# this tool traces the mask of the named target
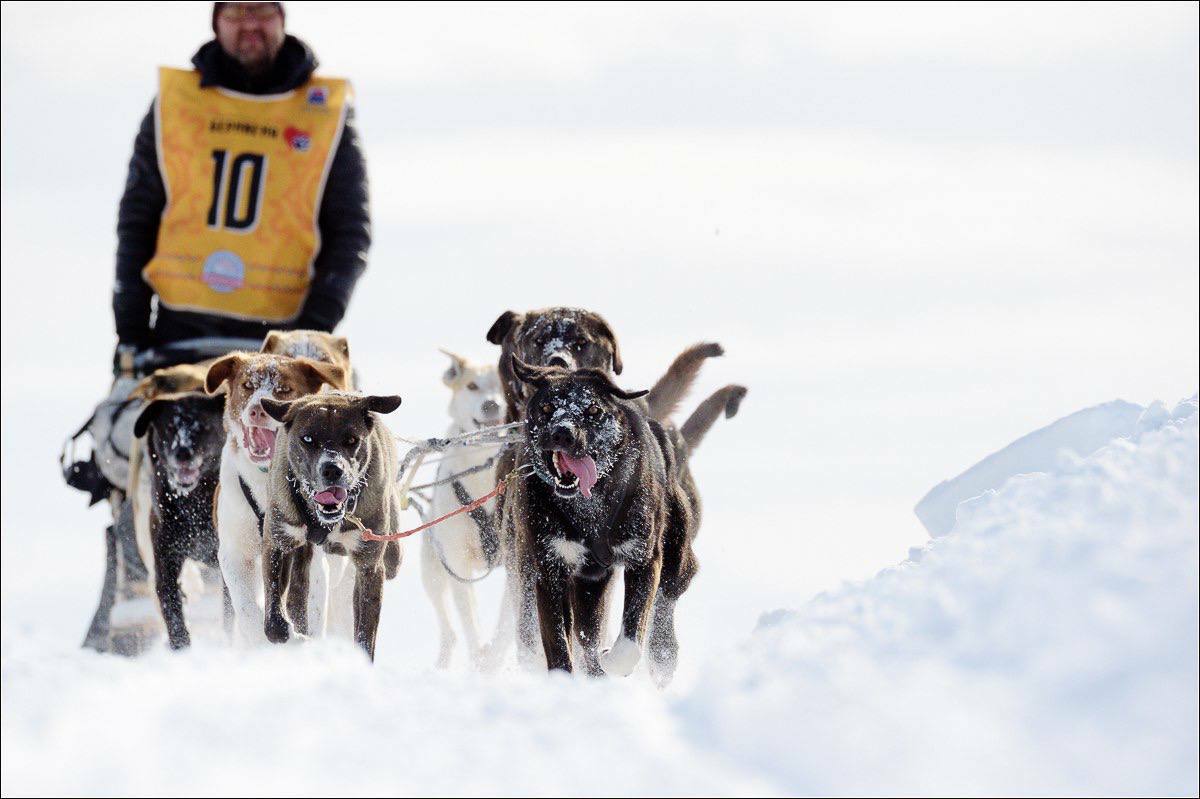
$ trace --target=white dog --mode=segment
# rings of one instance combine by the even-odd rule
[[[498,530],[494,523],[495,499],[471,513],[457,515],[423,533],[421,556],[423,584],[437,614],[440,638],[437,666],[447,667],[457,640],[450,619],[448,599],[452,596],[458,612],[469,655],[476,665],[481,665],[484,648],[481,638],[473,583],[488,575],[500,560]],[[504,415],[504,401],[496,366],[475,364],[462,357],[446,352],[452,362],[442,379],[452,392],[449,410],[452,421],[446,436],[456,436],[500,423]],[[428,516],[434,518],[458,509],[495,488],[495,449],[463,448],[448,451],[439,463]]]
[[[219,542],[218,558],[223,577],[230,594],[240,640],[251,645],[265,640],[263,611],[257,600],[262,587],[262,524],[269,499],[268,469],[272,459],[279,423],[268,415],[261,404],[264,398],[286,401],[319,391],[324,384],[341,388],[347,376],[341,365],[273,354],[235,353],[215,361],[208,370],[205,384],[209,394],[224,388],[228,392],[223,416],[227,437],[223,451],[215,513]],[[329,577],[326,569],[310,571],[308,619],[323,629]]]

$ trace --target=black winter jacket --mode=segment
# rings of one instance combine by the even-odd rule
[[[297,319],[289,325],[252,322],[208,314],[172,310],[160,305],[151,321],[152,290],[140,274],[155,252],[160,219],[167,199],[157,157],[153,104],[138,132],[119,209],[113,309],[119,343],[141,348],[202,336],[262,337],[270,327],[291,327],[332,331],[343,317],[356,282],[365,269],[371,238],[366,167],[353,119],[353,107],[347,110],[345,127],[330,168],[318,217],[321,246],[314,263],[315,273],[309,295]],[[251,94],[271,94],[292,90],[305,82],[319,63],[308,45],[289,34],[270,73],[254,80],[212,40],[201,47],[191,61],[201,73],[201,86],[219,86]]]

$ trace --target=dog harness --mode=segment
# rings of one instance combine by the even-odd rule
[[[255,321],[284,322],[296,319],[310,288],[315,257],[320,247],[318,219],[326,178],[344,127],[351,87],[346,80],[314,76],[297,89],[282,94],[254,96],[218,87],[200,87],[200,72],[160,68],[155,122],[159,167],[168,199],[159,230],[155,254],[142,273],[166,307]]]
[[[264,523],[265,515],[258,505],[248,485],[243,478],[239,475],[238,479],[240,487],[244,497],[249,505],[256,518],[260,537],[263,537],[264,531]]]

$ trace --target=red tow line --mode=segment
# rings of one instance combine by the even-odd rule
[[[478,508],[493,498],[503,493],[506,480],[500,480],[495,489],[468,504],[417,527],[407,530],[391,534],[380,535],[367,528],[361,529],[361,538],[365,541],[393,541],[408,537],[438,524],[454,516],[464,513],[468,513]]]

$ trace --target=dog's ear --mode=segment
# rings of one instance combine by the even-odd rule
[[[616,336],[607,322],[598,314],[594,314],[598,325],[598,332],[603,336],[608,339],[610,345],[612,356],[612,369],[613,373],[618,375],[622,373],[623,369],[623,364]]]
[[[280,330],[271,330],[266,335],[260,348],[261,353],[283,354],[282,342],[284,337]]]
[[[309,393],[313,393],[319,389],[322,384],[327,384],[335,388],[343,386],[346,378],[345,369],[339,365],[305,358],[298,358],[297,361],[301,371],[311,387]]]
[[[210,394],[216,393],[224,383],[228,381],[244,362],[244,355],[237,353],[233,353],[217,360],[209,368],[205,378],[205,390]]]
[[[399,395],[369,395],[364,398],[365,404],[368,411],[383,414],[389,414],[401,405],[402,399]]]
[[[443,349],[438,350],[451,359],[451,364],[442,377],[444,384],[452,388],[462,376],[465,370],[466,363],[466,359],[458,355]]]
[[[136,438],[144,437],[149,427],[149,426],[160,413],[169,405],[169,401],[165,400],[152,400],[142,409],[134,423],[133,431]]]
[[[599,389],[611,395],[621,399],[630,400],[639,398],[648,394],[650,390],[632,391],[625,391],[616,385],[605,371],[597,369],[581,369],[572,374],[589,380],[596,384]]]
[[[261,401],[262,407],[271,418],[282,423],[287,423],[294,406],[296,400],[288,401],[281,401],[268,397],[264,397]]]
[[[514,326],[523,322],[523,316],[511,310],[505,310],[496,320],[486,334],[487,341],[496,345],[501,345],[506,337]]]

